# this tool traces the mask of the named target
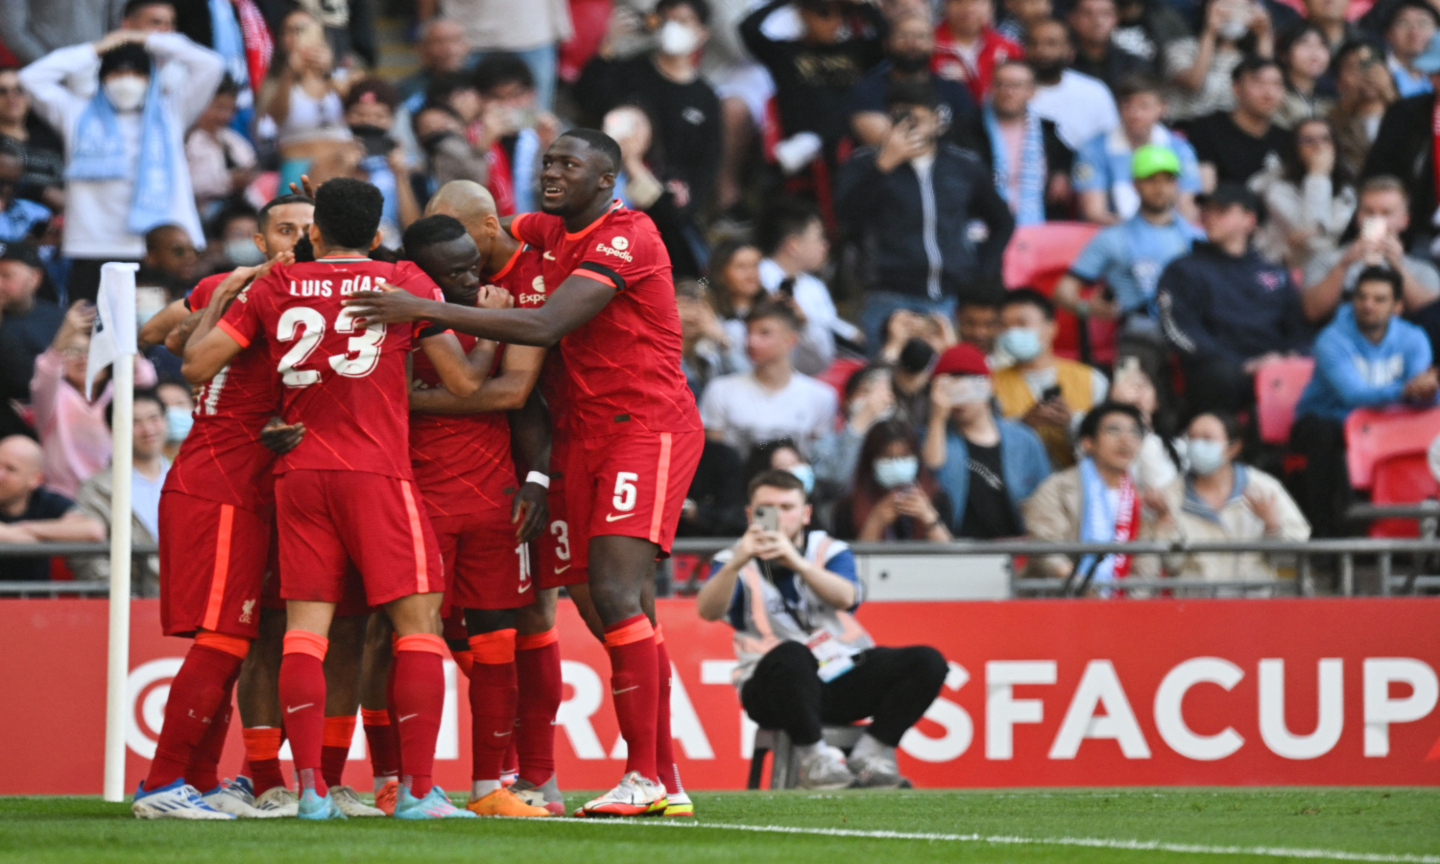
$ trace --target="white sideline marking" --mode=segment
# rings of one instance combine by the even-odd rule
[[[752,832],[859,838],[985,843],[1000,845],[1043,845],[1215,855],[1241,855],[1396,864],[1440,864],[1440,856],[1424,855],[1350,852],[1335,850],[1274,847],[1213,846],[1152,841],[1073,837],[1037,838],[1003,835],[959,834],[795,827],[789,826],[664,821],[653,819],[603,819],[526,819],[530,823],[660,826],[682,829],[713,829]]]

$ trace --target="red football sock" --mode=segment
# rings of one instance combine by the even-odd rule
[[[283,741],[283,729],[274,727],[253,727],[242,729],[242,735],[247,755],[248,771],[245,775],[251,778],[257,797],[272,788],[286,786],[278,755]]]
[[[518,777],[519,765],[518,749],[515,740],[516,736],[512,733],[502,761],[501,774],[502,778],[509,776],[513,778]],[[518,716],[512,725],[518,727]]]
[[[394,646],[396,638],[392,634],[392,657],[387,674],[385,695],[386,695],[387,712],[390,722],[388,735],[395,755],[396,776],[403,776],[403,755],[401,750],[398,717],[395,710],[395,692],[396,669],[393,658]]]
[[[472,651],[468,649],[462,650],[456,650],[452,648],[450,651],[452,658],[460,672],[468,679],[471,677],[473,667],[475,660]]]
[[[203,793],[216,789],[220,784],[218,773],[218,764],[221,757],[233,714],[233,707],[228,697],[223,707],[195,749],[184,775],[188,783]],[[232,678],[227,689],[227,694],[233,691],[234,679]]]
[[[657,657],[652,626],[643,613],[606,628],[605,643],[612,665],[611,689],[619,726],[628,748],[626,774],[633,771],[652,781],[658,780],[656,769],[656,728],[659,683],[656,662]]]
[[[507,750],[513,738],[517,696],[514,629],[503,629],[469,637],[470,653],[474,661],[470,673],[469,697],[472,716],[472,780],[499,781]]]
[[[670,722],[670,709],[672,668],[661,627],[657,624],[654,637],[656,644],[658,679],[659,686],[657,702],[656,753],[657,772],[668,793],[673,794],[683,791],[673,756],[673,741]]]
[[[354,732],[356,716],[327,717],[323,724],[323,739],[321,757],[321,770],[327,786],[336,786],[343,785],[343,774]]]
[[[384,709],[369,709],[361,708],[361,716],[369,750],[373,777],[398,777],[398,754],[388,710]]]
[[[555,774],[554,739],[554,721],[563,697],[558,629],[553,628],[543,633],[517,636],[516,667],[518,680],[525,682],[519,691],[515,743],[519,759],[520,777],[539,787]]]
[[[399,730],[403,783],[416,798],[423,798],[431,790],[435,746],[442,715],[445,691],[443,659],[448,653],[444,640],[432,634],[412,634],[397,639],[395,644],[393,704]]]
[[[229,710],[230,692],[245,652],[237,654],[222,645],[204,644],[198,639],[191,647],[171,684],[163,725],[152,764],[144,784],[146,789],[153,790],[169,784],[182,777],[195,751],[214,722]],[[248,647],[248,640],[235,639],[240,643]]]
[[[328,645],[327,638],[305,631],[296,630],[285,633],[279,680],[279,692],[287,735],[290,739],[299,789],[312,788],[323,797],[328,791],[328,786],[321,772],[326,694],[323,661]]]

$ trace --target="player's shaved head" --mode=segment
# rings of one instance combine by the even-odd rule
[[[42,466],[43,455],[40,446],[34,440],[22,435],[12,435],[0,440],[0,510],[12,511],[12,515],[20,515],[14,512],[18,507],[22,513],[31,493],[41,485],[43,479]]]
[[[483,222],[486,217],[497,215],[498,211],[492,194],[481,184],[468,180],[454,180],[445,184],[432,196],[425,209],[424,216],[445,215],[456,218],[468,227]]]

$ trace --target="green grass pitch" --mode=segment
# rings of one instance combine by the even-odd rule
[[[0,862],[176,862],[189,860],[275,862],[381,861],[394,862],[505,861],[513,864],[747,862],[867,864],[898,862],[1208,862],[1351,861],[1440,863],[1440,789],[1321,789],[899,791],[695,793],[698,820],[491,820],[409,823],[380,819],[314,824],[285,820],[220,823],[144,822],[131,818],[128,807],[89,797],[0,797]],[[586,798],[577,792],[568,801],[573,808]]]

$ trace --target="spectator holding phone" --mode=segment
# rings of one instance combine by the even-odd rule
[[[925,467],[937,475],[948,510],[943,514],[954,535],[972,540],[1022,536],[1025,531],[1021,504],[1050,473],[1050,462],[1039,436],[1023,423],[998,417],[992,398],[993,390],[986,356],[974,345],[961,344],[945,352],[937,362],[931,390],[931,411],[924,451]]]
[[[856,465],[852,495],[837,507],[833,522],[836,536],[868,542],[888,540],[923,540],[945,543],[951,539],[944,513],[951,508],[927,471],[922,477],[914,430],[906,423],[892,419],[875,423],[865,436]]]
[[[865,597],[851,550],[821,530],[807,530],[812,513],[800,480],[783,471],[770,471],[757,476],[749,485],[749,529],[733,547],[717,554],[696,601],[697,614],[706,621],[726,620],[734,629],[738,665],[734,678],[746,714],[763,728],[785,730],[799,755],[799,786],[808,789],[837,789],[851,786],[896,788],[903,783],[894,752],[905,732],[918,722],[938,694],[948,671],[944,657],[931,647],[879,648],[851,615]],[[849,724],[867,717],[873,720],[848,758],[824,742],[822,724]]]

